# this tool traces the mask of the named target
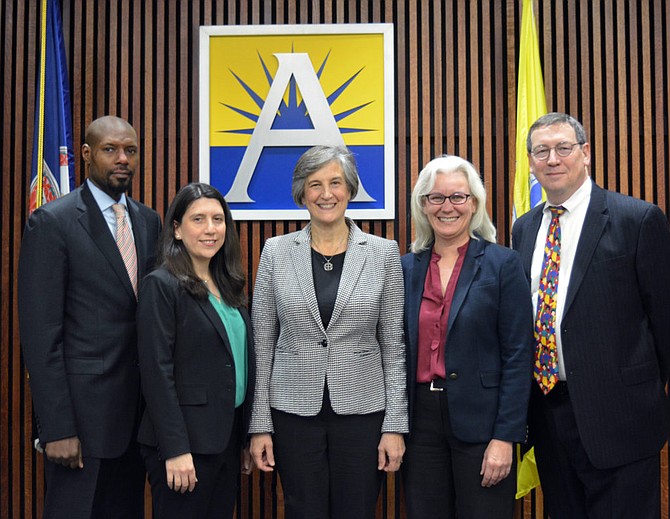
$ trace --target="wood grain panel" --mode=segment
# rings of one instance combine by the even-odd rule
[[[402,251],[406,251],[412,238],[409,204],[411,188],[425,163],[443,153],[457,153],[472,161],[481,172],[489,193],[487,206],[498,229],[500,243],[509,244],[515,152],[516,77],[521,19],[521,0],[463,0],[165,0],[61,0],[72,101],[77,185],[86,177],[79,152],[86,124],[108,112],[129,118],[140,136],[143,174],[133,180],[132,195],[163,214],[179,187],[198,179],[198,26],[216,24],[356,23],[391,22],[395,25],[396,218],[392,221],[357,221],[364,230],[397,240]],[[567,111],[582,121],[592,142],[592,176],[600,185],[655,202],[667,213],[670,197],[668,173],[670,84],[670,1],[582,0],[571,2],[534,0],[548,109]],[[1,249],[0,408],[0,517],[40,517],[44,490],[42,458],[29,447],[32,430],[29,388],[20,355],[15,284],[20,239],[26,215],[28,176],[31,163],[39,20],[39,0],[4,0],[0,3],[1,51],[5,65],[0,74],[3,87],[2,137]],[[281,518],[282,501],[281,484],[276,476],[256,473],[242,481],[238,517]],[[250,293],[265,239],[299,229],[305,222],[237,222]],[[405,517],[400,478],[389,477],[380,496],[378,518]],[[542,518],[544,513],[541,490],[518,502],[517,517]],[[661,456],[663,517],[668,519],[668,449]]]

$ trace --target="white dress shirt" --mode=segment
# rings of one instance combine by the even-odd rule
[[[579,240],[590,200],[592,188],[592,182],[589,176],[579,189],[566,201],[562,205],[566,210],[559,218],[561,229],[560,268],[559,268],[555,327],[559,369],[559,380],[566,381],[565,363],[562,351],[561,330],[562,319],[572,270]],[[531,266],[531,286],[533,306],[536,318],[539,284],[546,240],[551,218],[550,205],[547,201],[544,208],[542,220],[536,240]]]

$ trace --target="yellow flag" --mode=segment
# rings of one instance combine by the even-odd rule
[[[514,185],[514,220],[543,201],[545,197],[541,187],[530,172],[526,146],[526,140],[529,128],[538,118],[546,113],[546,104],[543,77],[532,0],[523,0],[519,64],[516,142],[516,171]],[[520,453],[520,447],[517,446],[518,463],[517,468],[517,499],[521,498],[540,484],[533,448],[522,457]]]
[[[540,482],[535,459],[534,452],[532,448],[522,456],[521,455],[519,446],[517,446],[517,487],[516,498],[519,499],[527,494],[536,487],[540,485]]]
[[[523,5],[519,61],[518,90],[516,128],[516,171],[514,183],[514,218],[518,217],[543,201],[545,197],[540,186],[531,174],[527,157],[526,140],[529,128],[540,116],[546,114],[546,106],[543,77],[532,0],[523,0]]]

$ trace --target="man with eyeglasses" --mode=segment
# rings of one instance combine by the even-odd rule
[[[665,267],[670,259],[670,234],[667,218],[657,206],[600,188],[590,178],[591,151],[582,125],[568,114],[549,113],[537,120],[528,131],[527,145],[530,168],[546,193],[547,202],[518,218],[513,228],[513,246],[521,255],[530,284],[535,312],[536,355],[529,414],[530,441],[534,446],[546,508],[552,519],[604,518],[658,518],[660,513],[659,452],[667,439],[670,416],[665,387],[670,369],[670,275]]]

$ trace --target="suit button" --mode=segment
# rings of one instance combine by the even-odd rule
[[[458,379],[458,373],[454,372],[450,372],[452,373],[449,373],[448,377],[450,380],[454,380]]]
[[[320,344],[321,344],[322,347],[327,347],[328,345],[328,343],[326,339],[323,339]]]

